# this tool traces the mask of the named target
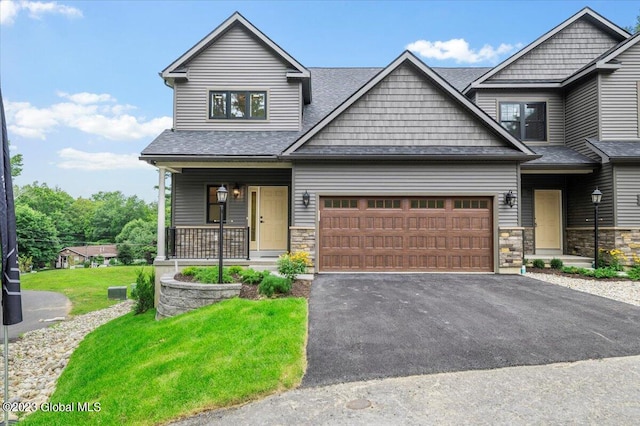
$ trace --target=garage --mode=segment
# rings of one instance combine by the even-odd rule
[[[492,199],[488,197],[321,197],[319,217],[319,272],[421,272],[490,272],[494,271],[493,256],[493,226]]]

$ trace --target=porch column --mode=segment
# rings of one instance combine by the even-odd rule
[[[158,167],[159,175],[158,195],[157,232],[157,260],[166,260],[165,245],[165,179],[166,167]]]

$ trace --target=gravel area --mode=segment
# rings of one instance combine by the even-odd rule
[[[525,276],[580,291],[638,306],[640,306],[640,281],[623,280],[623,281],[602,280],[582,279],[553,274],[537,273],[532,273],[528,272]]]
[[[125,314],[131,312],[133,301],[125,301],[105,309],[80,315],[46,328],[26,332],[21,339],[9,344],[9,402],[23,404],[28,407],[39,407],[42,403],[46,402],[55,389],[56,383],[60,375],[67,364],[70,356],[83,338],[97,327]],[[5,360],[1,361],[0,370],[3,374]],[[3,397],[0,391],[0,401]]]

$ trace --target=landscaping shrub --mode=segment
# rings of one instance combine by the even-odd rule
[[[550,262],[550,267],[553,269],[559,270],[562,269],[563,265],[563,261],[561,259],[553,258]]]
[[[243,267],[238,265],[232,265],[234,266],[229,266],[228,269],[229,274],[234,275],[240,274],[240,273],[243,269]]]
[[[640,281],[640,266],[634,266],[634,267],[630,269],[627,273],[628,277],[633,280],[637,280]]]
[[[300,252],[286,253],[279,257],[277,262],[278,268],[278,272],[292,281],[296,281],[297,275],[304,273],[307,267],[311,265],[309,254],[306,252],[298,251]]]
[[[189,266],[182,269],[182,274],[186,276],[193,276],[196,281],[200,283],[208,283],[213,284],[218,283],[218,266],[209,267],[205,267]],[[233,283],[234,281],[229,268],[223,268],[223,283]]]
[[[242,282],[248,284],[255,285],[259,284],[262,280],[264,275],[263,273],[250,268],[248,268],[238,272]]]
[[[541,269],[545,268],[545,262],[541,259],[535,259],[534,261],[533,259],[532,265],[534,268],[538,268]]]
[[[136,272],[136,285],[131,294],[136,301],[133,309],[136,314],[141,314],[154,307],[155,269],[152,269],[150,274],[147,274],[144,269],[141,269]]]
[[[258,287],[258,292],[263,295],[270,297],[275,293],[286,294],[291,291],[292,283],[288,278],[280,277],[273,275],[267,275],[262,281]]]
[[[588,270],[584,268],[580,268],[573,266],[567,266],[561,268],[562,272],[569,274],[576,274],[585,275],[586,271]]]
[[[599,268],[593,271],[593,276],[596,278],[611,278],[618,277],[618,270],[614,267],[606,267],[604,268]]]

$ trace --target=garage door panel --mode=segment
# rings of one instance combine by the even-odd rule
[[[379,199],[365,198],[344,200],[337,197],[321,202],[319,271],[493,271],[492,203],[489,198],[389,198]]]

